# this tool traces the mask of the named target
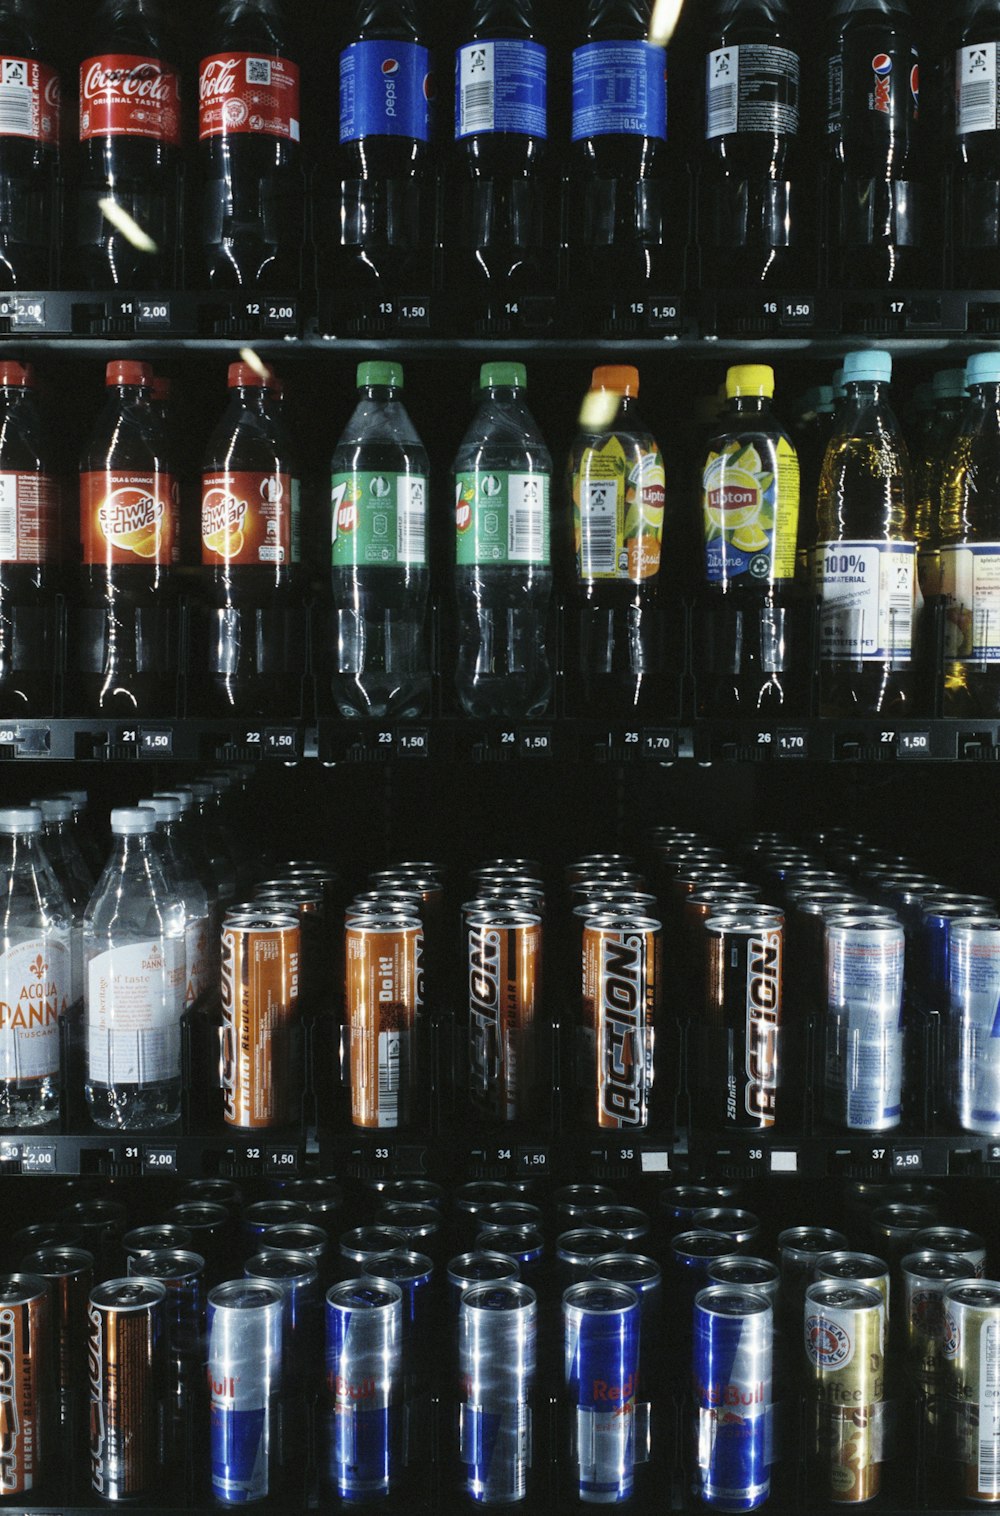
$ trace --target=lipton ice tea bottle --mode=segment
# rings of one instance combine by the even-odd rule
[[[178,558],[178,490],[166,453],[163,428],[151,405],[151,370],[147,364],[115,360],[106,367],[107,401],[86,447],[81,464],[80,497],[81,567],[74,637],[78,704],[83,712],[124,718],[175,713],[178,668],[179,594],[175,569]]]

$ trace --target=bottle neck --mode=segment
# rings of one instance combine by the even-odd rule
[[[974,385],[971,390],[971,399],[978,406],[985,409],[1000,409],[1000,383],[985,383]]]
[[[850,381],[846,386],[846,395],[849,400],[855,400],[878,405],[886,398],[888,384],[884,381],[866,380]]]
[[[361,399],[380,404],[386,404],[400,399],[402,391],[395,386],[387,385],[367,385],[362,387],[359,393]]]
[[[772,402],[770,397],[747,395],[738,395],[730,398],[729,406],[732,411],[741,414],[761,414],[770,409]]]
[[[481,394],[483,399],[495,400],[508,403],[514,402],[522,397],[523,391],[520,387],[503,385],[504,386],[489,386],[482,389]]]

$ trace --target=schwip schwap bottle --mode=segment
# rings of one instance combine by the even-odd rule
[[[464,712],[482,719],[510,720],[542,714],[550,700],[552,677],[547,645],[547,623],[551,596],[550,527],[551,457],[525,401],[526,373],[522,364],[490,363],[481,367],[481,405],[454,461],[456,524],[454,581],[458,618],[456,687]]]
[[[120,807],[110,813],[114,848],[86,912],[84,930],[85,982],[85,1094],[91,1118],[98,1127],[114,1130],[138,1130],[169,1125],[179,1117],[181,1096],[181,1020],[185,1007],[185,907],[180,895],[171,891],[154,838],[158,818],[152,810]]]

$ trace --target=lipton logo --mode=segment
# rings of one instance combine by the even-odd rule
[[[231,95],[236,88],[238,59],[215,58],[207,61],[202,69],[199,82],[199,96],[201,103]]]
[[[126,486],[113,491],[101,504],[98,511],[98,519],[101,531],[108,542],[132,552],[141,557],[152,558],[156,554],[164,512],[164,505],[145,488],[134,486]]]
[[[92,101],[107,93],[119,93],[127,98],[142,100],[165,105],[173,103],[174,89],[174,76],[153,63],[141,62],[129,69],[108,67],[103,59],[93,60],[83,79],[82,92],[84,100]]]
[[[751,488],[731,485],[727,485],[720,488],[710,490],[708,496],[710,506],[714,509],[729,511],[750,507],[758,504],[758,490]]]

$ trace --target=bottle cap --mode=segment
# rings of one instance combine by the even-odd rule
[[[591,387],[594,390],[603,390],[634,398],[639,395],[639,374],[637,369],[631,366],[606,366],[596,368],[593,372]]]
[[[166,404],[170,400],[171,382],[168,378],[154,374],[151,386],[151,398],[154,403]]]
[[[845,394],[845,387],[844,368],[840,367],[833,372],[832,379],[832,387],[835,399],[843,398]]]
[[[882,350],[867,350],[847,354],[844,361],[844,384],[861,382],[890,383],[892,378],[892,358],[890,353]]]
[[[816,392],[816,410],[820,413],[828,414],[833,411],[835,395],[833,386],[818,386]]]
[[[68,798],[62,797],[48,797],[32,801],[31,806],[40,810],[44,822],[57,821],[72,821],[74,810],[73,802]]]
[[[34,377],[31,367],[9,360],[0,361],[0,388],[26,388],[33,387]]]
[[[157,818],[153,812],[139,807],[129,807],[127,808],[116,808],[111,811],[110,822],[111,832],[116,835],[148,835],[156,830]]]
[[[39,834],[43,828],[42,812],[36,807],[0,808],[0,834],[8,835]]]
[[[193,797],[187,789],[179,789],[172,792],[157,792],[152,799],[157,800],[164,798],[174,800],[179,804],[182,816],[186,814],[191,810],[193,803]]]
[[[726,394],[729,399],[739,396],[764,397],[773,398],[775,385],[774,372],[771,367],[762,365],[746,365],[729,368],[726,379]]]
[[[215,788],[211,783],[200,781],[192,781],[187,787],[195,800],[202,802],[214,799],[216,794]]]
[[[172,797],[163,795],[154,797],[144,798],[139,801],[139,808],[151,810],[156,816],[158,821],[176,820],[182,815],[182,808],[180,800]]]
[[[368,361],[360,363],[357,370],[357,388],[379,387],[403,388],[404,382],[402,366],[397,363],[377,361]]]
[[[89,798],[87,790],[82,789],[68,789],[59,793],[59,798],[67,798],[73,803],[75,811],[82,811],[86,810]]]
[[[934,374],[931,387],[935,400],[950,398],[964,399],[966,394],[966,384],[967,370],[962,368],[939,370]]]
[[[524,389],[527,385],[526,369],[524,365],[516,363],[493,362],[483,364],[480,373],[480,389],[507,387]]]
[[[273,389],[277,388],[277,382],[274,376],[270,371],[265,375],[261,375],[258,369],[245,362],[239,362],[230,365],[228,371],[228,387],[260,388]]]
[[[968,360],[965,372],[965,385],[970,389],[975,385],[1000,383],[1000,352],[975,353]]]
[[[153,381],[153,373],[150,365],[129,360],[113,360],[106,367],[106,386],[111,387],[125,386],[150,388]]]
[[[233,788],[234,781],[233,776],[227,772],[213,772],[205,775],[205,780],[213,785],[217,793],[221,795],[226,793]]]

